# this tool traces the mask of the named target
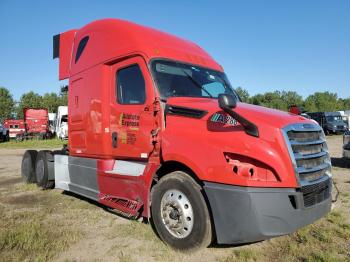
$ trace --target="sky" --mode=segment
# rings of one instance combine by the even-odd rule
[[[33,90],[41,95],[47,92],[57,92],[65,82],[58,81],[58,61],[52,59],[52,35],[75,28],[79,28],[92,21],[103,18],[120,18],[159,29],[197,43],[213,56],[223,67],[233,87],[241,86],[248,91],[250,95],[278,90],[295,91],[304,97],[314,93],[326,91],[335,92],[342,98],[350,98],[350,1],[346,0],[322,1],[323,0],[293,1],[180,1],[104,1],[71,1],[36,1],[0,0],[0,85],[8,88],[17,101],[23,93]]]

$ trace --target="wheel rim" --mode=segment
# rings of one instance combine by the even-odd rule
[[[42,184],[43,180],[42,182],[44,175],[44,162],[41,158],[37,163],[36,167],[36,171],[37,179],[38,183]]]
[[[163,224],[171,235],[177,238],[184,238],[188,236],[192,232],[194,219],[193,211],[192,206],[189,200],[186,195],[182,192],[178,190],[168,190],[163,196],[161,200],[161,215]]]

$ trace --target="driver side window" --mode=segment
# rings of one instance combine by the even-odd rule
[[[117,100],[119,104],[144,104],[146,99],[145,82],[139,65],[135,64],[117,71],[116,82],[116,86]]]

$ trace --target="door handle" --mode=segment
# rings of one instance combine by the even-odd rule
[[[118,144],[117,141],[118,143],[118,136],[117,132],[113,132],[112,135],[112,146],[113,148],[117,148]]]

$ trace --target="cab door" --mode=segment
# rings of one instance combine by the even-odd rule
[[[118,63],[111,66],[112,81],[110,90],[111,104],[110,123],[111,145],[112,157],[124,159],[126,158],[135,159],[147,159],[153,148],[151,137],[151,131],[156,129],[156,122],[153,113],[153,104],[155,96],[154,91],[153,84],[146,62],[140,57],[134,57]]]

